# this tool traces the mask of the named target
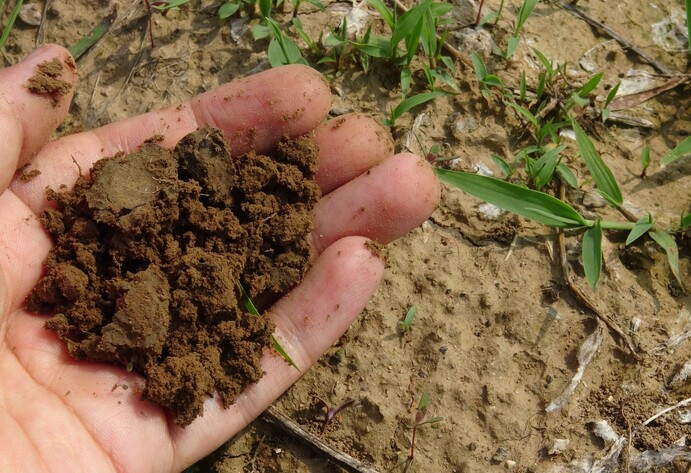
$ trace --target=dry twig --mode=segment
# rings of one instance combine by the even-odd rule
[[[262,416],[263,419],[279,427],[286,432],[299,438],[312,447],[328,457],[329,460],[352,473],[378,473],[377,470],[361,461],[356,459],[345,453],[335,449],[327,444],[319,437],[305,430],[298,424],[289,417],[273,406],[270,406]]]
[[[564,234],[562,229],[558,229],[557,237],[560,255],[560,262],[565,279],[571,291],[581,303],[593,313],[613,331],[620,337],[635,358],[639,358],[636,347],[630,337],[610,318],[601,312],[597,308],[581,290],[575,283],[571,275],[568,264],[566,255]],[[561,182],[559,191],[561,200],[565,199],[565,185]]]
[[[587,22],[591,26],[603,32],[614,39],[624,47],[632,51],[648,63],[659,72],[666,75],[673,75],[673,72],[637,47],[632,42],[621,36],[609,27],[598,21],[590,17],[574,4],[563,1],[562,0],[561,5],[564,9]]]

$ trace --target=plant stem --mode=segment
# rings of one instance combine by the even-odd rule
[[[632,229],[635,223],[629,222],[625,222],[611,221],[601,220],[601,225],[603,229],[628,231]],[[595,225],[595,220],[585,220],[587,226],[591,227]]]

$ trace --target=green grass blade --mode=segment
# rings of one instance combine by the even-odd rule
[[[109,29],[117,18],[117,12],[115,7],[96,27],[94,27],[88,35],[69,47],[68,50],[75,60],[79,59],[82,55],[97,43]]]
[[[286,362],[300,372],[302,372],[297,365],[281,345],[274,335],[271,336],[274,350],[280,354]]]
[[[16,21],[18,15],[23,3],[23,0],[18,0],[7,24],[0,39],[0,50],[3,48]]]
[[[236,282],[241,294],[241,301],[249,314],[256,317],[262,316],[261,315],[254,304],[242,285],[239,280]],[[288,364],[292,366],[299,371],[301,371],[292,358],[288,354],[273,334],[271,335],[273,349],[280,354]]]
[[[575,120],[573,120],[572,124],[576,137],[578,148],[601,194],[613,205],[617,207],[623,205],[623,198],[618,185],[611,171],[604,162],[596,150],[592,142]]]
[[[403,14],[396,23],[391,39],[392,44],[395,46],[406,37],[413,33],[416,28],[421,21],[424,14],[432,2],[432,0],[423,0],[420,4]]]
[[[582,98],[587,98],[588,94],[594,90],[602,79],[604,72],[600,72],[594,76],[582,87],[578,91],[578,95]]]
[[[525,0],[521,6],[518,15],[515,32],[515,36],[519,34],[524,24],[528,19],[539,0]]]
[[[651,216],[650,215],[642,218],[637,221],[627,237],[625,244],[628,246],[629,245],[638,239],[654,226],[654,224]]]
[[[392,11],[380,0],[367,0],[368,3],[377,10],[392,31],[394,30],[395,26],[395,20]]]
[[[683,156],[691,153],[691,136],[688,136],[680,143],[670,152],[662,158],[661,163],[665,165],[669,164]]]
[[[249,314],[253,316],[259,317],[260,313],[259,312],[239,280],[236,282],[241,294],[241,301],[244,306]]]
[[[564,202],[548,194],[518,186],[495,178],[437,168],[436,173],[442,181],[454,186],[478,198],[511,212],[518,214],[542,224],[560,228],[579,228],[590,226],[592,222],[586,221],[575,209]]]
[[[395,120],[405,113],[416,106],[423,104],[438,97],[443,96],[451,95],[449,92],[441,90],[431,92],[423,93],[412,96],[404,100],[393,110],[392,115]]]
[[[518,112],[523,116],[537,129],[539,129],[539,123],[536,117],[527,109],[519,105],[514,102],[508,102],[508,101],[504,104],[512,108]]]
[[[671,270],[677,281],[682,289],[684,286],[680,275],[679,258],[679,253],[677,244],[673,237],[668,233],[661,231],[652,231],[648,233],[655,242],[662,247],[666,253]]]
[[[596,287],[601,275],[602,263],[602,228],[600,220],[597,220],[594,226],[590,228],[584,233],[582,245],[582,255],[585,274],[587,280],[593,289]]]

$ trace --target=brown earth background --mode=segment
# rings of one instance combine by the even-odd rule
[[[607,234],[604,275],[596,292],[588,289],[577,259],[578,237],[566,236],[578,284],[598,308],[630,334],[642,350],[642,359],[635,363],[609,331],[584,373],[582,381],[564,407],[547,415],[544,408],[561,394],[577,370],[579,346],[598,328],[594,317],[571,295],[559,268],[553,231],[508,214],[493,219],[480,212],[477,200],[447,186],[440,207],[422,227],[389,246],[386,279],[358,320],[336,346],[275,404],[307,429],[319,434],[324,413],[315,396],[335,406],[354,398],[357,403],[342,411],[322,436],[327,443],[375,466],[378,471],[404,472],[416,405],[424,390],[430,393],[429,415],[445,418],[418,431],[415,460],[409,471],[442,472],[514,471],[528,472],[644,471],[632,461],[639,452],[677,447],[687,456],[648,471],[688,472],[691,464],[688,405],[641,427],[645,419],[691,396],[689,380],[671,387],[670,382],[691,358],[691,299],[674,280],[663,254],[648,240],[626,248],[622,236]],[[215,15],[220,3],[192,1],[181,9],[153,15],[155,49],[148,44],[146,7],[142,1],[52,0],[40,28],[18,22],[3,53],[6,66],[17,62],[42,41],[70,45],[82,38],[117,4],[119,17],[105,38],[78,62],[80,80],[70,114],[60,132],[75,132],[176,103],[220,84],[270,67],[266,55],[267,41],[253,41],[246,14],[221,23]],[[483,54],[490,70],[516,88],[522,70],[533,85],[540,67],[532,47],[565,66],[569,81],[583,84],[600,69],[605,73],[598,94],[622,80],[646,81],[647,88],[665,82],[651,66],[562,7],[560,2],[541,2],[526,23],[515,58],[509,63],[489,54],[492,40],[505,45],[521,2],[507,1],[499,24],[484,29],[462,28],[475,19],[477,3],[457,0],[448,40],[467,57],[475,50]],[[672,225],[691,205],[691,163],[687,158],[663,168],[659,159],[690,133],[689,85],[682,84],[622,113],[632,125],[617,123],[597,127],[590,135],[620,184],[626,201],[642,215],[649,211],[661,225]],[[396,149],[424,152],[435,143],[459,170],[488,169],[500,175],[489,155],[493,153],[510,160],[526,143],[525,126],[514,112],[483,99],[473,70],[458,62],[455,77],[462,93],[417,108],[401,118],[395,131]],[[688,71],[683,2],[599,1],[578,1],[579,7],[629,40],[675,74]],[[261,418],[213,455],[188,471],[332,472],[340,469]],[[319,66],[333,85],[333,115],[361,111],[382,119],[399,100],[398,77],[391,67],[375,65],[367,75],[354,64],[337,77],[329,66]],[[335,26],[353,5],[326,2],[326,13],[304,3],[299,15],[308,33],[315,37]],[[591,199],[593,186],[579,160],[568,160],[584,190],[570,197],[580,210],[615,219],[620,217]],[[602,420],[627,439],[618,464],[599,471],[592,463],[606,456],[612,442],[594,434],[594,426]],[[688,236],[680,244],[682,280],[691,288]],[[419,309],[411,331],[401,335],[397,325],[412,304]],[[639,178],[641,148],[648,143],[653,161],[645,179]],[[541,334],[550,308],[560,316]],[[498,10],[499,1],[491,0],[484,4],[485,12]],[[368,21],[382,22],[372,10]]]

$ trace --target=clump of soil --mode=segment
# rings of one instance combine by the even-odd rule
[[[242,310],[239,281],[258,305],[263,308],[301,280],[310,261],[311,249],[307,236],[312,228],[311,212],[320,194],[314,179],[317,149],[310,139],[282,140],[271,157],[249,153],[232,160],[226,143],[220,131],[206,127],[184,137],[172,152],[150,141],[137,152],[96,162],[90,181],[80,180],[72,191],[50,194],[58,208],[47,210],[41,219],[57,243],[45,262],[46,274],[28,298],[28,309],[36,313],[55,312],[45,325],[65,342],[74,358],[131,366],[145,377],[144,398],[171,409],[175,423],[185,426],[202,413],[204,399],[218,390],[225,406],[230,405],[247,384],[255,382],[263,375],[259,362],[264,348],[270,345],[273,326],[267,317],[254,317]]]
[[[28,80],[25,86],[32,93],[49,96],[53,106],[57,106],[61,98],[69,93],[72,87],[71,84],[65,81],[60,78],[63,72],[64,64],[57,58],[53,58],[52,60],[43,62],[38,65],[36,69],[36,73]],[[76,67],[71,57],[67,57],[66,61],[71,68]]]

